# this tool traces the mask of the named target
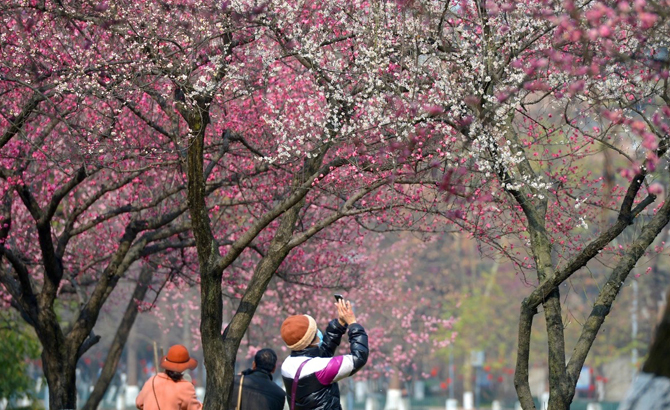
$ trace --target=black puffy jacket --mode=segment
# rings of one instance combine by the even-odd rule
[[[337,381],[354,374],[366,364],[369,352],[367,335],[363,327],[359,324],[353,324],[348,327],[348,334],[351,354],[336,356],[333,355],[347,329],[335,319],[330,322],[326,329],[321,346],[308,348],[301,351],[294,351],[282,364],[282,375],[286,389],[289,407],[292,401],[292,391],[295,375],[302,364],[297,387],[294,410],[341,410],[340,397]]]

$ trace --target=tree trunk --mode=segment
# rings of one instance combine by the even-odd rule
[[[546,301],[543,304],[547,329],[548,345],[549,381],[550,394],[548,410],[569,410],[570,404],[573,398],[566,395],[569,390],[566,369],[564,330],[561,313],[560,294],[558,289],[554,289],[548,296]]]
[[[531,332],[533,319],[538,310],[529,306],[526,299],[522,303],[520,315],[518,337],[518,349],[516,366],[514,378],[514,383],[518,398],[524,410],[534,410],[535,407],[529,383],[529,366],[530,346]]]
[[[45,344],[42,356],[42,362],[45,376],[47,381],[49,394],[49,409],[77,409],[76,401],[77,397],[76,388],[76,360],[70,360],[62,352],[63,347],[54,344],[47,346]]]
[[[290,244],[300,212],[304,205],[305,198],[328,149],[326,144],[315,156],[305,160],[303,172],[297,172],[294,177],[292,194],[259,219],[258,226],[250,230],[231,245],[227,253],[222,256],[213,233],[206,203],[206,178],[204,168],[204,140],[206,127],[209,122],[208,101],[200,101],[198,109],[194,111],[180,103],[177,107],[190,126],[192,139],[187,152],[188,205],[199,263],[201,282],[201,336],[205,366],[207,370],[207,383],[203,409],[227,409],[234,381],[234,368],[238,348],[271,279],[292,248]],[[280,223],[266,253],[257,265],[236,311],[222,335],[223,317],[223,296],[221,286],[224,270],[233,263],[263,229],[278,217]]]
[[[128,350],[127,351],[126,369],[127,371],[127,385],[132,386],[138,386],[138,369],[137,346],[137,331],[135,331],[130,333],[129,337],[129,341],[127,343]]]
[[[146,294],[150,282],[153,275],[152,269],[147,268],[143,268],[140,274],[136,287],[130,300],[127,306],[122,320],[118,327],[112,344],[109,349],[105,364],[92,392],[82,410],[93,410],[97,409],[115,374],[122,353],[128,339],[129,334],[139,313],[136,301],[142,301]]]
[[[214,272],[212,266],[201,266],[201,322],[200,326],[204,360],[204,364],[207,370],[206,379],[206,392],[204,403],[204,409],[227,409],[228,385],[232,388],[232,382],[227,381],[233,378],[235,358],[230,358],[224,349],[221,332],[222,322],[222,308],[221,273]]]
[[[207,391],[205,401],[205,409],[228,409],[227,403],[232,392],[234,377],[234,369],[237,353],[243,337],[267,287],[274,274],[289,253],[290,249],[287,245],[291,238],[304,201],[300,201],[285,213],[281,218],[280,225],[270,245],[269,250],[256,267],[255,271],[236,312],[223,334],[223,339],[215,334],[216,325],[204,314],[201,325],[203,345],[203,351],[207,368]],[[215,288],[208,291],[219,295],[217,301],[212,301],[212,305],[222,305],[221,296],[221,285],[219,276],[219,282],[202,284],[203,290],[206,286]],[[205,349],[205,327],[209,327],[208,340],[214,344],[216,348]],[[212,356],[212,352],[222,348],[223,353]]]
[[[463,388],[464,392],[474,392],[474,370],[472,364],[472,360],[470,356],[465,356],[464,363],[462,371],[463,379]],[[452,379],[452,383],[454,382]]]
[[[384,410],[404,410],[402,391],[403,384],[400,376],[400,372],[397,370],[391,374],[391,378],[389,382],[389,385],[387,390],[386,399]]]
[[[645,199],[632,209],[633,200],[643,178],[639,177],[632,182],[623,204],[618,220],[613,226],[597,238],[559,272],[550,271],[550,263],[537,263],[540,284],[522,304],[521,318],[519,326],[519,350],[515,380],[518,395],[524,409],[533,409],[534,405],[529,399],[529,390],[527,380],[528,355],[532,317],[536,313],[538,304],[544,305],[549,341],[550,396],[548,409],[553,410],[568,410],[573,397],[578,376],[593,342],[625,280],[640,258],[670,220],[670,201],[666,201],[643,228],[613,270],[608,280],[602,288],[590,314],[583,326],[580,337],[566,366],[564,340],[562,336],[562,325],[558,287],[573,273],[583,266],[597,254],[597,252],[617,237],[636,215],[656,198],[652,196]],[[548,261],[547,253],[541,250],[551,248],[541,243],[532,243],[532,249],[536,260]]]
[[[198,258],[201,282],[201,322],[200,326],[205,368],[207,369],[207,385],[204,403],[204,409],[227,409],[228,389],[224,387],[226,378],[230,378],[235,363],[229,364],[230,358],[225,356],[221,331],[223,323],[223,304],[221,284],[223,271],[218,265],[220,254],[213,234],[205,200],[206,192],[204,165],[204,139],[206,126],[209,122],[209,116],[206,105],[199,110],[192,110],[179,104],[180,111],[192,130],[192,141],[188,149],[186,167],[187,171],[188,203]]]

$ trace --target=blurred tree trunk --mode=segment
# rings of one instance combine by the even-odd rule
[[[150,267],[143,266],[134,291],[128,303],[123,317],[118,327],[113,341],[109,349],[100,375],[90,396],[82,408],[82,410],[93,410],[97,409],[115,375],[118,364],[132,328],[139,312],[137,305],[137,301],[143,301],[153,276],[153,271]],[[137,384],[136,369],[135,369],[134,383]],[[131,384],[129,377],[128,384]]]

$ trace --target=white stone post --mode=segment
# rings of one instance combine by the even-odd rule
[[[455,399],[447,399],[446,404],[446,410],[458,410],[458,401]]]
[[[474,409],[474,393],[472,392],[464,392],[463,399],[463,409],[466,410],[470,410]]]

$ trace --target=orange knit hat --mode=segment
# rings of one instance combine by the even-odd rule
[[[308,347],[314,339],[317,329],[315,320],[310,315],[295,315],[293,316],[289,316],[283,323],[281,327],[281,337],[289,348],[294,351],[299,351]]]

